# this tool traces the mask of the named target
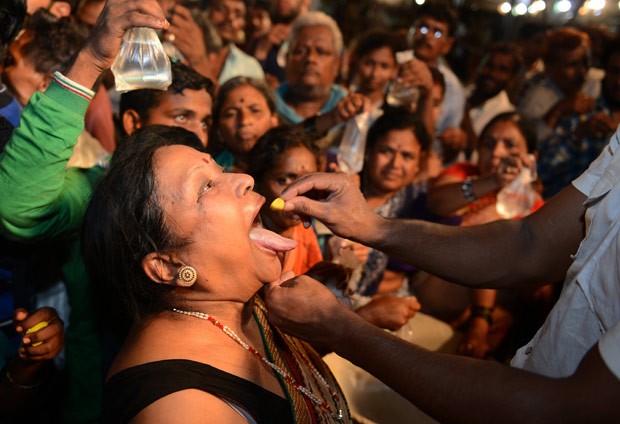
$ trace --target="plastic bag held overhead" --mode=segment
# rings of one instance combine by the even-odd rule
[[[125,92],[138,89],[155,89],[166,90],[172,81],[170,61],[154,29],[141,27],[128,30],[124,36],[117,56],[111,68],[115,78],[116,90],[120,92]]]

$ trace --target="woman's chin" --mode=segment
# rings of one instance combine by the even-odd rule
[[[272,259],[266,259],[260,263],[261,268],[259,274],[259,279],[263,285],[269,284],[275,281],[278,281],[282,273],[282,264],[280,254]]]

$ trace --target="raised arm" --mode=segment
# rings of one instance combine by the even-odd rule
[[[492,361],[483,361],[452,355],[433,353],[407,343],[370,324],[337,302],[329,290],[320,284],[305,277],[274,284],[267,287],[266,300],[270,321],[291,334],[332,347],[341,356],[368,371],[420,408],[441,422],[462,423],[547,423],[618,422],[620,418],[620,405],[617,401],[617,395],[620,391],[620,381],[610,370],[602,359],[597,346],[593,347],[582,362],[574,375],[561,379],[554,379],[507,367]]]
[[[0,227],[9,237],[23,239],[44,239],[73,233],[78,230],[95,181],[101,170],[66,169],[78,136],[83,129],[85,111],[93,94],[90,90],[103,70],[110,66],[115,57],[125,30],[133,26],[146,26],[161,28],[167,25],[160,8],[155,0],[110,0],[86,43],[65,75],[56,74],[46,93],[35,93],[23,113],[20,126],[15,130],[0,159]]]
[[[584,234],[583,213],[585,196],[570,185],[538,211],[522,220],[499,221],[475,227],[454,227],[415,220],[386,220],[378,216],[370,209],[359,191],[344,174],[313,174],[301,178],[291,185],[281,196],[286,201],[285,210],[294,211],[302,215],[315,217],[326,224],[334,233],[384,251],[392,257],[404,260],[421,269],[445,279],[473,287],[502,288],[545,283],[562,279],[571,263],[570,255],[576,252],[578,245]]]

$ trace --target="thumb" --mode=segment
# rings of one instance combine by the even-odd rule
[[[268,292],[278,288],[285,282],[295,277],[296,276],[294,272],[290,271],[285,271],[287,272],[282,273],[280,277],[276,280],[266,285],[265,289],[267,293]]]
[[[421,306],[421,305],[415,296],[410,296],[406,298],[408,302],[410,308],[411,308],[417,311],[418,310],[420,310]]]
[[[292,271],[287,271],[283,273],[282,273],[278,281],[278,284],[284,283],[283,282],[293,278],[296,276],[294,272]]]

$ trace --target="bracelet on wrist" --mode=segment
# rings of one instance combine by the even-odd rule
[[[30,390],[35,389],[40,386],[44,383],[46,379],[44,378],[34,384],[20,384],[17,382],[15,380],[11,375],[9,371],[9,366],[7,365],[4,369],[4,374],[9,383],[14,387],[16,387],[19,389],[26,390]]]
[[[468,202],[472,202],[478,199],[477,198],[474,194],[473,191],[473,182],[475,179],[474,177],[468,176],[464,181],[461,187],[462,192],[464,197]]]
[[[490,327],[493,323],[493,319],[492,317],[494,309],[493,307],[477,306],[471,306],[471,312],[470,319],[475,318],[481,318],[487,321]]]

